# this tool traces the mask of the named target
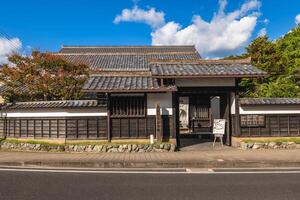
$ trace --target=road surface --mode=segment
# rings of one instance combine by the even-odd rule
[[[220,199],[225,200],[269,200],[296,200],[300,199],[300,172],[248,173],[205,173],[165,172],[161,173],[129,172],[103,172],[77,172],[71,171],[67,172],[63,171],[31,171],[15,170],[9,171],[1,169],[0,172],[0,200],[29,200],[36,199],[40,200],[81,199],[85,200],[112,199],[128,199],[132,200],[139,199],[195,199],[216,200]]]

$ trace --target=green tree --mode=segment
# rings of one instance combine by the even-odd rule
[[[267,72],[268,76],[264,78],[254,79],[242,79],[240,86],[245,89],[241,96],[256,97],[300,97],[299,86],[300,88],[300,25],[299,25],[284,36],[274,41],[270,41],[267,36],[259,37],[252,41],[250,45],[246,49],[246,53],[240,56],[231,56],[226,58],[228,59],[244,57],[251,57],[251,64]]]
[[[284,36],[281,38],[277,40],[277,46],[278,52],[281,52],[281,58],[279,63],[280,65],[285,67],[285,74],[289,76],[299,87],[300,85],[300,25],[298,25],[298,26],[289,32]]]
[[[2,65],[0,76],[1,81],[6,85],[8,89],[4,94],[4,98],[9,102],[16,101],[26,101],[49,100],[57,100],[78,99],[82,96],[81,89],[88,76],[89,69],[86,65],[70,63],[55,55],[36,52],[33,52],[31,57],[25,57],[18,55],[14,55],[9,58],[10,64]]]
[[[294,83],[290,77],[288,77],[280,76],[279,78],[274,81],[268,83],[264,83],[259,85],[254,92],[250,93],[249,96],[254,97],[299,97],[300,95],[299,87],[295,84]]]

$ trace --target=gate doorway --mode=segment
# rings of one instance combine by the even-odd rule
[[[178,143],[180,147],[204,143],[211,143],[214,137],[212,133],[213,123],[213,119],[226,119],[227,121],[225,134],[223,140],[225,144],[230,145],[230,92],[218,93],[202,93],[198,91],[188,92],[185,91],[178,94],[178,117],[177,121],[179,125],[178,132]]]

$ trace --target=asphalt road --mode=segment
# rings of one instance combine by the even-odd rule
[[[0,200],[27,200],[31,199],[46,200],[54,200],[81,199],[85,200],[94,199],[128,199],[132,200],[139,199],[178,199],[182,200],[186,199],[225,200],[245,200],[249,199],[254,200],[266,200],[270,199],[275,200],[285,200],[300,199],[300,173],[252,174],[184,174],[180,173],[164,174],[149,174],[139,173],[135,174],[121,173],[99,173],[95,174],[87,173],[74,173],[40,172],[0,171]]]

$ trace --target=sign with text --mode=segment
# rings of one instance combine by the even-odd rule
[[[213,126],[213,134],[216,135],[224,135],[225,133],[226,120],[224,119],[214,119]]]

